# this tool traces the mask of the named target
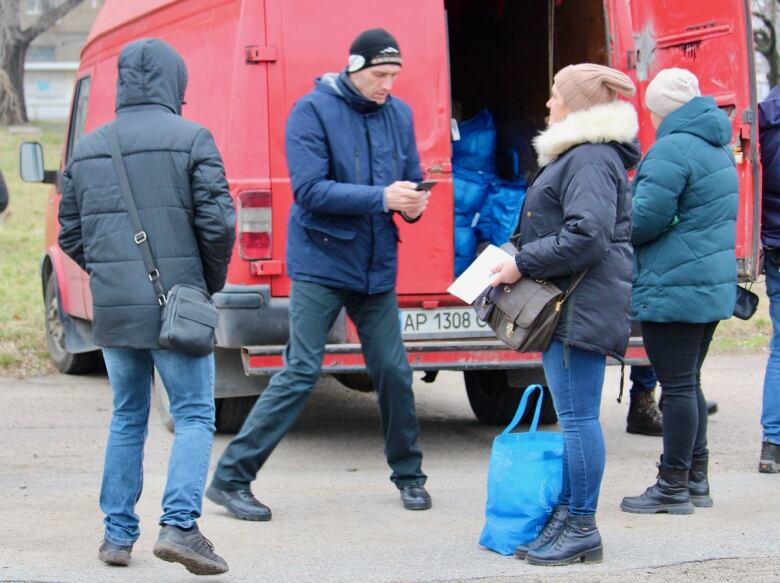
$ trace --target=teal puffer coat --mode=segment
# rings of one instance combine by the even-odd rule
[[[731,123],[710,97],[697,97],[667,116],[658,128],[656,141],[640,164],[633,184],[632,221],[632,240],[635,251],[632,300],[633,318],[638,321],[703,323],[726,319],[732,315],[736,296],[736,265],[735,252],[738,199],[738,180],[733,156],[728,145],[731,140]]]

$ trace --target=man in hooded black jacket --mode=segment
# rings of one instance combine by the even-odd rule
[[[94,343],[102,347],[115,401],[108,439],[99,505],[105,514],[105,533],[98,557],[110,565],[127,565],[140,528],[135,506],[142,492],[143,454],[150,404],[150,379],[155,366],[167,390],[176,427],[163,500],[160,536],[154,548],[155,555],[166,561],[182,563],[190,572],[203,575],[227,572],[228,566],[201,534],[197,526],[214,432],[214,356],[196,357],[161,348],[159,341],[161,309],[138,245],[110,153],[107,126],[102,126],[80,139],[63,177],[63,194],[59,211],[61,249],[89,273],[93,304]],[[125,46],[119,57],[115,122],[110,122],[116,131],[134,200],[166,293],[176,284],[188,284],[214,293],[223,287],[235,237],[235,214],[219,153],[209,130],[180,117],[187,80],[186,64],[171,46],[157,39],[143,39]]]

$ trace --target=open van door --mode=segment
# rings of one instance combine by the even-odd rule
[[[639,98],[644,104],[644,93],[649,82],[660,69],[672,67],[686,68],[698,76],[702,95],[710,95],[729,116],[733,125],[733,145],[740,182],[740,205],[737,226],[737,254],[740,278],[754,279],[757,275],[758,265],[760,218],[760,167],[758,159],[758,125],[750,0],[740,0],[632,0],[631,5],[636,41],[636,70],[639,83]],[[645,151],[654,140],[654,132],[649,121],[649,112],[641,108],[640,117],[642,146]]]

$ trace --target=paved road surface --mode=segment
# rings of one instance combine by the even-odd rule
[[[331,380],[318,387],[303,418],[270,460],[253,489],[261,500],[271,506],[275,516],[269,524],[237,521],[206,500],[200,526],[230,564],[231,572],[214,580],[229,582],[295,582],[330,583],[571,581],[780,581],[780,476],[756,473],[760,438],[759,417],[764,358],[760,355],[710,357],[704,372],[706,393],[720,402],[720,412],[710,418],[711,478],[715,506],[688,516],[645,516],[624,514],[617,507],[622,496],[638,494],[654,480],[660,439],[625,434],[627,403],[615,404],[619,370],[609,368],[602,408],[609,457],[600,503],[599,524],[605,544],[604,563],[561,568],[533,567],[479,548],[477,542],[483,519],[486,468],[492,438],[499,430],[476,423],[469,408],[460,373],[441,374],[433,386],[415,381],[429,489],[434,497],[434,508],[427,512],[405,512],[387,476],[373,395],[350,392]],[[104,376],[74,377],[55,375],[27,380],[0,379],[0,582],[145,582],[198,580],[179,566],[161,562],[151,554],[171,439],[152,412],[146,456],[145,492],[138,508],[143,529],[128,569],[106,567],[95,558],[102,533],[98,494],[106,429],[110,413],[110,389]],[[229,441],[225,435],[217,438],[211,466]]]

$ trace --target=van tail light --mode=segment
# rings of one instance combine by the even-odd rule
[[[247,190],[238,195],[238,226],[239,250],[241,258],[247,260],[270,259],[272,255],[271,237],[272,231],[272,223],[271,192],[267,190]]]

